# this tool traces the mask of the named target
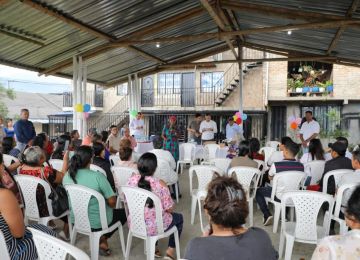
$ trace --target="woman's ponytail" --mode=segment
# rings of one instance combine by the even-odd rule
[[[139,158],[138,165],[138,170],[141,176],[141,177],[138,183],[138,187],[146,190],[151,191],[151,187],[150,182],[145,179],[145,177],[149,176],[153,176],[156,170],[157,166],[157,160],[156,156],[152,153],[145,153]],[[146,203],[148,208],[153,208],[154,204],[152,200],[148,199]]]
[[[91,160],[93,156],[93,151],[91,147],[87,146],[80,146],[75,152],[73,156],[71,157],[68,172],[75,184],[77,183],[76,179],[76,175],[79,169],[83,169],[87,167],[91,162]]]

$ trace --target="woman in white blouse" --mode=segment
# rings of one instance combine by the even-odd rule
[[[325,160],[324,153],[325,155],[324,150],[321,141],[318,139],[311,139],[309,145],[309,152],[308,152],[304,154],[303,155],[300,160],[301,163],[305,164],[312,161],[317,160]]]
[[[345,260],[360,259],[360,186],[358,186],[352,194],[348,202],[345,215],[345,219],[347,226],[351,228],[351,231],[350,231],[344,235],[329,236],[320,241],[312,256],[312,260]]]

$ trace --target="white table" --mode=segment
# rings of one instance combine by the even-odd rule
[[[206,159],[206,154],[205,149],[203,145],[196,145],[195,152],[195,159]],[[218,149],[216,153],[216,158],[226,158],[226,157],[228,153],[228,147],[223,147],[219,149]],[[183,151],[180,150],[180,160],[182,160],[183,155]]]
[[[154,149],[153,144],[152,142],[138,142],[136,147],[134,149],[135,152],[141,155]]]

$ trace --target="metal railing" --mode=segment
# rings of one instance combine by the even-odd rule
[[[103,107],[103,92],[101,91],[87,91],[86,93],[86,97],[85,99],[87,104],[89,104],[94,107]],[[71,92],[64,92],[63,95],[63,107],[71,107],[74,105],[73,102],[73,93]]]
[[[88,121],[88,128],[96,128],[98,132],[106,130],[109,130],[110,125],[119,125],[125,123],[129,123],[129,116],[127,112],[123,112],[121,113],[107,113],[101,114],[100,118],[94,118],[97,120],[92,120]]]

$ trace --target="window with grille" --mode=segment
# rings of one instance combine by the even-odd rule
[[[158,74],[158,94],[180,94],[181,92],[181,73],[162,73]]]
[[[224,72],[202,72],[201,75],[201,92],[204,93],[212,92],[216,91],[217,92],[224,88],[224,83],[224,76],[223,78]]]

